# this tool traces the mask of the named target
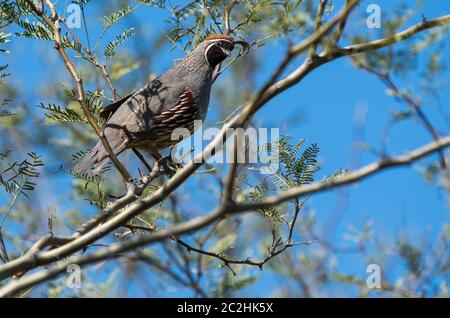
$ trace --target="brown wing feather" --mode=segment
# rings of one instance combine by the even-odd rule
[[[194,120],[199,119],[200,117],[200,112],[195,99],[192,93],[189,89],[185,89],[175,106],[160,113],[152,118],[149,130],[141,132],[136,132],[132,134],[133,144],[151,143],[157,148],[161,149],[177,142],[178,141],[171,141],[171,136],[173,131],[178,128],[186,128],[192,131]]]

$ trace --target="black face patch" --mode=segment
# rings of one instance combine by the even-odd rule
[[[222,41],[218,41],[216,44],[216,46],[223,48],[229,51],[232,51],[234,49],[234,45],[233,43],[229,41],[224,40]]]
[[[213,68],[227,58],[228,56],[225,51],[230,52],[234,49],[234,45],[232,42],[223,40],[224,41],[218,41],[211,45],[207,50],[206,54],[206,58],[210,66]]]

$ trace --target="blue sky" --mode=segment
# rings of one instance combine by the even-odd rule
[[[364,141],[378,149],[390,116],[394,111],[407,110],[406,106],[387,95],[385,86],[372,76],[353,68],[348,59],[344,58],[319,68],[296,86],[269,102],[256,116],[262,127],[278,127],[292,136],[294,140],[303,138],[309,143],[316,142],[320,147],[321,168],[319,179],[339,168],[349,168],[352,160],[351,152],[354,139],[352,128],[356,111],[366,111],[366,120],[363,128]],[[410,167],[398,168],[380,173],[348,188],[349,202],[332,240],[339,246],[350,245],[342,238],[350,223],[359,227],[371,218],[378,236],[388,240],[405,229],[417,240],[424,234],[431,239],[436,237],[442,229],[442,224],[449,221],[449,210],[446,196],[434,185],[424,183],[422,175],[415,170],[424,165],[417,164]],[[34,106],[42,101],[40,93],[41,86],[35,84],[44,79],[52,80],[53,74],[64,72],[61,61],[53,50],[49,50],[50,45],[30,40],[13,41],[10,50],[14,53],[6,57],[6,63],[10,63],[9,72],[14,74],[9,81],[22,87],[20,99]],[[393,155],[402,153],[430,142],[431,138],[422,126],[413,121],[405,121],[396,125],[389,135],[388,152]],[[142,44],[145,49],[165,28],[165,21],[169,12],[153,8],[143,7],[135,16],[148,42]],[[309,205],[315,210],[318,228],[325,231],[330,217],[334,213],[338,196],[337,192],[328,192],[311,197]],[[67,197],[65,191],[58,191],[72,182],[69,178],[46,171],[52,195],[43,197],[41,205],[52,205],[48,202],[62,202]],[[412,18],[408,25],[419,22],[423,13],[428,19],[448,13],[448,5],[443,0],[431,0]],[[346,272],[365,278],[366,263],[356,256],[343,255],[339,257],[339,268]],[[245,290],[249,296],[267,295],[266,290],[276,286],[276,276],[263,272],[257,284]],[[179,49],[167,52],[152,63],[152,70],[159,74],[172,65],[174,59],[184,55]],[[425,108],[427,115],[440,132],[448,135],[449,127],[438,108],[431,106]],[[274,60],[281,57],[285,43],[275,41],[255,53]],[[395,78],[400,87],[409,87],[415,90],[421,77],[414,76],[403,78]],[[364,165],[378,158],[367,151],[362,153],[357,166]],[[396,7],[399,1],[377,1],[384,13]],[[275,64],[269,62],[258,79],[262,83],[269,75]],[[205,199],[199,205],[199,213],[206,212],[216,201]],[[448,81],[440,95],[442,101],[450,100],[450,89]],[[218,116],[213,107],[209,115],[209,123],[214,123]],[[359,16],[366,15],[363,4],[354,13]],[[446,48],[442,60],[449,62],[450,52]],[[71,202],[66,202],[59,213],[72,207]],[[88,21],[95,20],[94,12],[88,13]],[[450,40],[447,36],[442,42],[448,48]],[[118,89],[124,91],[139,83],[129,83],[129,87]],[[448,103],[443,102],[444,110],[449,111]],[[423,67],[424,60],[417,60],[418,65]],[[94,34],[101,30],[93,26]],[[5,197],[0,197],[0,202],[3,206]],[[425,57],[433,50],[426,50]],[[134,48],[125,46],[126,51]],[[349,296],[354,291],[349,289]],[[218,101],[213,99],[212,105]]]

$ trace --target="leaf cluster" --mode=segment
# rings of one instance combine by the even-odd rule
[[[21,161],[6,162],[12,151],[8,150],[0,153],[0,184],[8,193],[12,193],[16,196],[23,195],[27,198],[29,192],[33,191],[36,185],[35,180],[41,175],[37,168],[44,165],[41,156],[33,152],[28,153],[28,158]]]

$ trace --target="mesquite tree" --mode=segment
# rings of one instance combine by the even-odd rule
[[[336,223],[316,218],[312,198],[316,193],[337,189],[340,200],[336,207],[338,214],[345,210],[348,197],[345,187],[358,182],[364,188],[366,178],[386,169],[407,166],[422,159],[419,173],[444,196],[450,191],[450,180],[446,150],[450,143],[449,133],[438,129],[427,114],[427,101],[438,97],[446,86],[439,81],[445,76],[444,49],[450,15],[416,18],[422,4],[400,3],[396,11],[357,0],[335,1],[320,0],[254,1],[176,1],[124,0],[111,2],[107,8],[102,1],[1,0],[0,5],[0,123],[1,130],[0,169],[1,199],[0,256],[0,296],[36,296],[187,295],[200,297],[248,295],[279,296],[359,295],[430,296],[447,295],[446,278],[449,270],[448,223],[438,237],[418,243],[401,234],[386,243],[376,235],[370,221],[351,232],[352,247],[339,247],[333,239]],[[240,51],[215,70],[213,95],[214,113],[208,116],[205,125],[221,128],[200,149],[182,154],[193,160],[184,160],[173,175],[161,169],[153,173],[130,151],[118,157],[109,152],[111,162],[99,174],[73,173],[71,168],[102,135],[104,120],[99,115],[102,108],[156,77],[169,63],[191,50],[210,34],[228,34],[251,43],[251,52],[243,58]],[[286,101],[280,97],[298,88],[311,73],[345,58],[355,68],[375,78],[399,106],[387,121],[381,148],[357,138],[354,157],[368,151],[375,158],[370,164],[339,166],[321,159],[320,144],[300,138],[288,129],[282,129],[278,138],[258,146],[258,155],[264,151],[278,154],[278,161],[269,173],[262,173],[257,164],[237,161],[222,163],[212,160],[216,153],[227,150],[236,158],[239,151],[246,153],[247,143],[223,144],[235,137],[226,131],[261,127],[259,114],[264,111],[283,112]],[[390,277],[388,264],[384,267],[381,281],[374,290],[364,278],[334,264],[340,255],[358,254],[363,263],[382,264],[386,253],[394,254],[405,265],[398,277]],[[408,121],[414,122],[428,133],[429,141],[400,155],[392,155],[388,137],[392,129]],[[318,98],[326,92],[320,81],[333,81],[333,76],[327,76],[316,83]],[[26,48],[30,61],[17,59],[19,48]],[[266,284],[273,276],[277,278],[274,288],[251,289]],[[357,135],[367,120],[363,115],[353,128]],[[335,284],[358,287],[352,291],[335,291]],[[26,71],[9,74],[12,66],[26,65]],[[319,233],[317,225],[329,224],[327,233]],[[335,128],[323,127],[331,132],[342,128],[336,118]],[[319,174],[324,164],[331,173]],[[285,122],[276,122],[273,127],[283,128]],[[411,85],[403,87],[406,78]],[[352,94],[351,82],[347,94]]]

